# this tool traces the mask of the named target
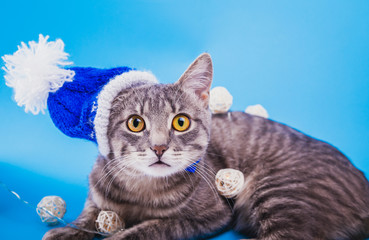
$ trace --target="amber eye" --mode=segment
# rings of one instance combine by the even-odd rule
[[[180,114],[173,119],[172,125],[175,130],[182,132],[186,130],[190,127],[190,119],[186,115]]]
[[[144,122],[143,118],[137,115],[133,115],[128,119],[127,124],[128,129],[132,131],[133,132],[139,132],[143,130],[144,130],[145,126],[145,122]]]

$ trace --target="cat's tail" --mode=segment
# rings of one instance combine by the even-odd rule
[[[40,34],[38,43],[34,41],[30,41],[28,45],[22,42],[17,51],[12,55],[5,55],[1,58],[5,61],[5,67],[2,68],[6,73],[5,75],[6,85],[13,88],[15,93],[14,97],[19,106],[24,106],[27,113],[29,111],[37,115],[40,111],[44,113],[47,106],[47,100],[50,92],[56,92],[59,88],[63,86],[64,82],[72,81],[74,76],[74,71],[62,68],[73,63],[68,60],[68,54],[64,52],[64,44],[62,40],[58,39],[55,41],[47,41],[49,36],[44,37],[44,36]]]

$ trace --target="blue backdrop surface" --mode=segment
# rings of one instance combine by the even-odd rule
[[[152,0],[123,1],[119,0],[59,1],[33,0],[6,1],[1,0],[0,21],[2,25],[0,44],[0,56],[13,53],[21,41],[37,40],[39,33],[50,35],[51,39],[62,38],[66,45],[65,49],[76,66],[110,67],[128,66],[151,71],[164,83],[174,82],[201,52],[210,52],[214,62],[214,86],[225,86],[235,98],[232,109],[242,111],[249,105],[260,103],[268,110],[271,119],[285,123],[319,139],[325,140],[338,148],[350,158],[354,164],[368,176],[369,170],[369,2],[365,0],[350,1],[330,0],[274,1],[270,0],[250,1],[191,0],[187,1]],[[68,138],[56,129],[47,114],[35,116],[25,113],[12,99],[12,90],[6,86],[2,73],[0,80],[0,179],[29,202],[36,204],[44,195],[59,195],[66,200],[68,208],[65,220],[70,221],[77,217],[83,206],[87,193],[87,177],[98,153],[95,145],[84,140]],[[0,188],[0,218],[1,234],[4,239],[40,239],[48,227],[40,223],[34,209],[28,208],[6,191]],[[238,239],[237,235],[230,232],[216,238],[221,239]]]

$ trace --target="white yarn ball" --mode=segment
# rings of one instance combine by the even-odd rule
[[[251,105],[246,108],[245,112],[249,114],[261,117],[268,118],[269,116],[266,110],[262,105],[258,104],[254,105]]]
[[[99,232],[111,234],[120,230],[124,228],[124,224],[121,220],[119,216],[115,212],[111,211],[100,211],[100,212],[96,220],[96,228]]]
[[[53,216],[55,216],[62,219],[66,211],[66,204],[64,200],[61,197],[57,196],[45,196],[38,204],[36,210],[37,214],[41,217],[42,222],[45,222],[50,225],[54,225],[54,224],[58,223],[58,219]]]
[[[222,87],[214,87],[210,92],[209,107],[212,113],[224,113],[228,111],[232,105],[233,99],[232,95],[230,94],[226,88]]]
[[[218,189],[219,193],[227,198],[232,198],[239,194],[242,191],[244,183],[244,176],[242,172],[238,170],[234,169],[227,168],[227,169],[220,169],[216,175],[216,181],[215,181],[217,189]]]

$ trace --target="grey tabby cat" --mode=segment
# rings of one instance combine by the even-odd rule
[[[287,126],[270,120],[240,112],[211,115],[208,109],[209,91],[212,79],[212,63],[209,54],[201,54],[175,84],[137,85],[123,91],[114,99],[108,132],[111,151],[107,158],[99,157],[90,175],[90,192],[83,211],[75,222],[77,226],[94,230],[96,218],[100,210],[111,210],[117,212],[128,228],[113,235],[107,239],[187,239],[203,237],[231,228],[244,234],[259,239],[363,239],[369,235],[369,184],[363,173],[355,168],[345,156],[329,144],[312,138]],[[237,198],[229,201],[217,194],[214,184],[215,173],[222,168],[240,169],[245,175],[245,188]],[[50,230],[42,239],[92,239],[94,234],[71,228],[65,227]],[[198,161],[195,172],[187,171],[188,166]]]

